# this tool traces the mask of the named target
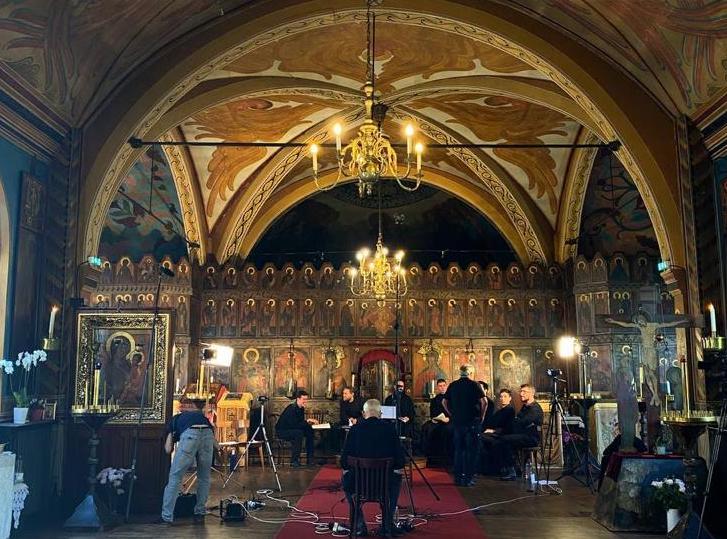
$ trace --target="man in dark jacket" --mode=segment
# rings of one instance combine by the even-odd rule
[[[452,433],[452,427],[449,414],[444,408],[442,404],[447,388],[447,381],[444,379],[438,379],[436,385],[437,395],[430,400],[430,418],[422,427],[422,443],[424,452],[427,457],[427,466],[439,464],[445,466],[448,462],[448,455],[451,455]]]
[[[405,463],[404,454],[399,438],[391,424],[380,419],[381,413],[381,403],[375,399],[371,399],[365,402],[363,409],[363,420],[358,421],[351,429],[345,443],[341,456],[341,466],[343,470],[343,486],[351,511],[351,518],[354,513],[353,496],[355,489],[355,482],[354,471],[350,468],[349,457],[370,458],[392,458],[392,473],[390,477],[389,504],[387,518],[382,520],[384,536],[394,533],[393,520],[398,500],[401,483],[401,475]],[[365,521],[361,512],[356,520],[361,524],[357,526],[360,535],[366,535]]]
[[[540,429],[542,425],[544,414],[542,409],[535,399],[535,388],[529,384],[523,384],[520,388],[520,398],[522,406],[512,422],[512,433],[502,435],[494,442],[493,451],[502,466],[502,480],[513,480],[517,478],[514,467],[514,457],[513,453],[517,448],[538,446],[540,442]]]
[[[362,410],[363,404],[360,398],[356,397],[352,388],[347,387],[342,390],[342,399],[340,405],[340,420],[339,424],[341,427],[354,425],[362,416]]]
[[[301,467],[300,456],[302,445],[302,441],[304,437],[306,441],[307,462],[308,466],[313,466],[314,434],[311,425],[318,423],[315,419],[305,419],[305,405],[308,399],[308,393],[302,389],[296,392],[295,401],[286,407],[278,419],[276,426],[276,435],[279,439],[290,441],[292,445],[291,450],[291,467]]]
[[[512,403],[512,395],[510,389],[502,388],[499,393],[499,408],[494,412],[490,418],[485,420],[484,430],[480,437],[480,470],[485,474],[490,474],[499,473],[502,468],[502,463],[498,462],[493,452],[493,446],[498,438],[502,435],[511,434],[512,424],[516,413]]]
[[[412,400],[405,392],[405,384],[402,379],[396,383],[393,394],[388,396],[385,400],[384,405],[389,406],[395,406],[397,409],[397,416],[399,420],[396,430],[401,436],[411,437],[413,432],[413,423],[415,416],[415,408]]]
[[[454,468],[455,484],[463,486],[472,486],[477,452],[478,436],[481,431],[481,425],[486,413],[487,405],[485,395],[480,385],[469,378],[473,370],[470,365],[461,365],[460,370],[460,378],[449,385],[443,401],[444,408],[449,412],[453,426],[454,446]]]

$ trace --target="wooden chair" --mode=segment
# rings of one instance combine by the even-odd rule
[[[382,523],[384,528],[392,521],[392,517],[389,513],[390,505],[389,493],[390,489],[390,479],[392,471],[393,459],[389,458],[366,458],[348,457],[349,471],[353,475],[354,486],[352,494],[352,503],[350,518],[350,537],[357,537],[358,517],[363,505],[370,502],[379,503],[382,515]]]
[[[268,415],[268,426],[266,426],[267,432],[271,433],[270,440],[271,446],[276,464],[276,465],[281,466],[284,464],[284,460],[283,456],[284,452],[290,453],[292,446],[292,442],[278,438],[276,426],[280,414],[275,413]]]

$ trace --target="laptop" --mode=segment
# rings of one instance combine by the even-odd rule
[[[381,418],[383,419],[396,420],[396,406],[382,406],[381,409]]]

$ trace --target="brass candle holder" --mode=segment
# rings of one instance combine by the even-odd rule
[[[725,337],[717,335],[710,335],[712,336],[702,338],[703,349],[708,350],[713,350],[720,351],[725,350],[726,345],[727,345]]]
[[[52,337],[47,337],[42,339],[41,345],[43,350],[48,351],[56,351],[60,349],[60,339]]]

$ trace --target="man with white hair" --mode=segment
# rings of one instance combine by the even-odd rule
[[[389,458],[393,459],[392,473],[390,479],[389,503],[388,519],[382,522],[382,526],[384,535],[396,534],[393,524],[393,518],[398,500],[401,483],[401,475],[405,463],[403,450],[399,439],[393,426],[389,423],[381,420],[381,403],[375,399],[365,401],[363,408],[363,419],[358,421],[352,426],[343,448],[341,456],[341,466],[343,470],[343,487],[350,506],[352,518],[354,509],[352,497],[355,487],[355,481],[348,461],[349,457],[370,458]],[[367,535],[365,521],[360,512],[357,520],[360,524],[357,531],[359,535]]]
[[[487,401],[483,390],[478,383],[470,379],[473,369],[471,365],[464,364],[460,368],[460,379],[449,384],[442,403],[445,409],[451,417],[455,452],[454,457],[454,472],[455,484],[462,486],[472,486],[474,482],[475,463],[477,454],[478,437],[481,430],[481,426],[487,411]]]

